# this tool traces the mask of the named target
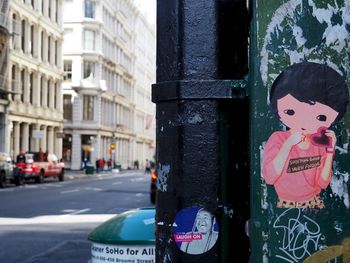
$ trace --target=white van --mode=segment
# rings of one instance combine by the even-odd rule
[[[0,152],[0,188],[3,188],[7,182],[13,183],[17,185],[21,184],[21,182],[20,177],[14,174],[14,165],[11,158],[9,154],[2,152]]]

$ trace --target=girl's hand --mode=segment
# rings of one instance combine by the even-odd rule
[[[291,146],[296,145],[303,141],[304,141],[306,136],[303,133],[299,132],[294,132],[287,140],[288,144]]]
[[[336,145],[336,139],[337,141],[336,136],[334,132],[335,131],[330,130],[326,130],[325,134],[326,136],[331,138],[331,142],[332,148],[333,151]]]

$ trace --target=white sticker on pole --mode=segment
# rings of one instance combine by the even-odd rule
[[[106,263],[104,262],[113,263],[155,263],[155,246],[132,246],[112,245],[100,244],[96,243],[92,243],[91,251],[92,257],[92,263]]]

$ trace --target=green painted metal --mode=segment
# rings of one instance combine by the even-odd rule
[[[253,18],[251,26],[250,53],[250,68],[248,85],[250,102],[251,188],[251,207],[250,236],[252,249],[251,262],[262,263],[303,262],[307,257],[326,247],[340,245],[346,238],[350,237],[350,205],[349,200],[350,180],[350,150],[349,145],[350,123],[350,115],[349,110],[340,124],[332,128],[337,134],[337,148],[334,161],[332,183],[327,189],[320,192],[327,208],[321,209],[282,209],[276,207],[277,197],[272,185],[266,185],[261,175],[261,164],[264,144],[272,133],[283,128],[270,111],[268,98],[269,90],[273,81],[280,72],[291,64],[305,60],[331,65],[339,70],[349,84],[350,10],[350,2],[343,0],[252,0],[252,7]],[[343,262],[341,258],[329,262]]]
[[[93,165],[92,164],[88,164],[86,168],[85,169],[85,174],[94,174],[95,169]]]
[[[131,210],[118,215],[110,219],[97,227],[88,235],[88,239],[93,242],[104,244],[119,245],[146,245],[155,244],[155,225],[154,221],[155,213],[155,208],[141,208],[139,209]]]

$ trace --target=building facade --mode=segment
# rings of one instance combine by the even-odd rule
[[[135,94],[134,128],[136,132],[134,153],[137,160],[151,159],[155,154],[155,137],[156,133],[155,116],[155,105],[151,101],[151,84],[156,82],[155,76],[156,68],[156,45],[154,25],[150,25],[143,15],[138,12],[135,22],[135,61],[134,65],[135,87],[134,85]]]
[[[62,146],[63,116],[61,85],[63,76],[62,53],[63,30],[62,23],[62,0],[11,0],[9,12],[12,21],[11,36],[9,43],[10,50],[8,79],[12,84],[12,93],[8,97],[9,101],[7,125],[8,129],[6,144],[7,151],[15,158],[20,151],[46,151],[56,154],[60,159],[62,155]]]
[[[2,1],[0,4],[0,141],[5,142],[6,138],[6,134],[8,134],[8,130],[6,125],[7,121],[8,93],[11,87],[8,82],[8,52],[9,48],[8,45],[10,34],[10,18],[8,13],[9,9],[9,1]],[[2,142],[0,145],[0,151],[2,152],[6,151],[6,145]]]
[[[64,70],[63,97],[64,121],[63,158],[67,167],[74,169],[81,169],[83,162],[94,162],[102,158],[120,163],[123,168],[133,167],[136,160],[142,166],[146,159],[152,159],[154,155],[155,132],[154,127],[154,110],[150,97],[151,84],[155,81],[155,31],[142,17],[131,0],[102,0],[98,1],[90,0],[65,0],[64,5]],[[148,57],[149,63],[137,58],[137,46],[148,45],[139,49],[139,53],[146,52],[153,52]],[[145,37],[141,40],[138,36],[137,28],[141,28],[140,23],[144,24],[143,28]],[[147,38],[147,42],[140,42]]]

